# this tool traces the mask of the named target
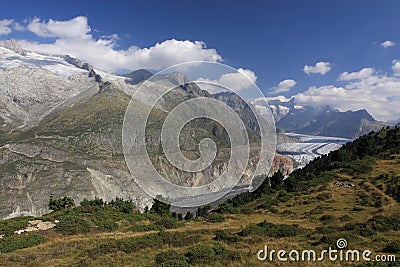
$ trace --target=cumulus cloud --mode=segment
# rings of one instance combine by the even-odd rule
[[[221,85],[231,90],[236,92],[248,89],[253,86],[257,79],[256,74],[252,70],[240,68],[239,67],[238,72],[227,73],[222,75],[216,80],[212,80],[205,78],[200,78],[196,80],[203,83],[197,83],[203,90],[206,90],[212,94],[216,93],[227,90],[206,83],[213,83]]]
[[[392,41],[389,40],[382,42],[380,45],[385,48],[391,47],[395,45],[396,44]]]
[[[89,27],[87,18],[83,16],[79,16],[67,21],[57,21],[50,19],[46,22],[42,22],[39,18],[35,18],[28,24],[27,29],[32,32],[39,36],[46,37],[71,38],[90,38],[91,36],[89,33],[92,29]]]
[[[143,48],[132,46],[124,51],[117,48],[117,41],[119,37],[116,33],[98,38],[94,38],[87,17],[81,16],[63,22],[54,20],[42,21],[38,18],[35,18],[27,24],[26,29],[42,37],[50,37],[56,39],[51,43],[41,43],[24,40],[19,41],[22,47],[40,53],[62,55],[66,54],[86,61],[103,70],[114,72],[121,69],[132,70],[143,68],[150,69],[158,69],[183,62],[192,61],[221,61],[222,59],[215,49],[208,49],[203,41],[178,40],[172,39],[161,42],[147,48]]]
[[[400,76],[400,61],[398,60],[394,60],[392,63],[392,67],[393,73],[395,76]]]
[[[272,94],[286,92],[290,91],[290,89],[296,85],[296,81],[291,79],[287,79],[280,82],[277,87],[276,87],[271,88],[274,89],[269,93]]]
[[[330,63],[328,62],[318,62],[313,66],[305,65],[303,69],[304,72],[309,75],[310,74],[319,74],[323,75],[330,71],[331,69]]]
[[[357,72],[353,72],[349,73],[350,72],[344,72],[340,74],[338,79],[342,81],[359,80],[365,79],[372,76],[374,73],[375,72],[373,68],[364,68]]]
[[[400,118],[400,109],[394,107],[400,107],[400,78],[392,76],[380,75],[371,68],[365,68],[359,71],[351,73],[346,72],[339,75],[339,80],[347,81],[346,85],[342,87],[338,87],[331,85],[323,86],[319,87],[313,86],[304,92],[300,93],[295,96],[296,103],[320,106],[321,105],[328,105],[342,111],[366,109],[376,119],[385,121]]]
[[[13,19],[2,19],[4,20],[0,20],[0,35],[6,35],[12,32],[11,25],[13,23]]]

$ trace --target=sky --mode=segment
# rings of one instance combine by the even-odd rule
[[[400,15],[400,1],[360,1],[356,0],[312,1],[307,0],[295,1],[278,0],[274,1],[132,1],[78,1],[65,1],[43,1],[39,3],[32,1],[8,1],[6,7],[0,9],[0,39],[15,38],[25,48],[42,53],[67,54],[86,60],[98,68],[112,72],[127,72],[141,68],[156,70],[186,61],[199,60],[220,62],[242,70],[250,79],[254,80],[267,97],[279,96],[294,97],[298,104],[329,105],[342,111],[366,109],[378,120],[400,120]]]

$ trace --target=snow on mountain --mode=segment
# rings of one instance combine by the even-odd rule
[[[1,120],[0,131],[9,131],[17,127],[25,126],[33,124],[50,111],[67,100],[96,85],[94,79],[88,77],[88,71],[77,67],[67,62],[61,57],[44,55],[27,51],[20,48],[13,41],[5,41],[0,44],[0,65],[0,116]]]
[[[0,69],[11,69],[22,66],[36,68],[40,68],[48,71],[54,74],[68,78],[73,75],[80,74],[87,74],[88,71],[76,67],[68,63],[61,57],[44,55],[32,52],[26,52],[25,55],[22,55],[4,47],[0,47]]]

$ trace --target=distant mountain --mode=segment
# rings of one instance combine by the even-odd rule
[[[248,104],[241,98],[236,94],[228,92],[222,92],[212,95],[217,99],[225,103],[233,109],[241,117],[242,121],[246,123],[247,126],[255,131],[259,131],[259,127],[256,119]]]
[[[387,124],[376,120],[365,110],[351,111],[342,112],[327,106],[321,106],[317,107],[304,105],[296,105],[294,97],[290,99],[278,98],[270,98],[268,100],[275,119],[277,128],[285,132],[313,135],[317,135],[348,138],[356,138],[371,131],[378,131]]]
[[[125,80],[129,83],[135,85],[150,78],[153,74],[150,72],[144,69],[140,69],[130,73],[122,75],[123,76],[129,78],[129,79]]]

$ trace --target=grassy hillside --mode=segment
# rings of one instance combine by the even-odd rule
[[[14,231],[26,227],[30,218],[17,218],[0,222],[0,234],[5,235],[0,241],[0,262],[5,266],[287,266],[400,266],[398,263],[356,262],[332,262],[327,259],[323,262],[259,262],[256,253],[266,245],[271,249],[300,250],[313,249],[318,252],[329,247],[336,248],[336,240],[344,237],[348,243],[347,249],[368,250],[373,252],[371,259],[375,254],[395,255],[399,262],[400,256],[400,208],[399,204],[400,172],[400,127],[369,134],[324,157],[315,160],[303,169],[295,171],[285,182],[278,173],[262,185],[260,189],[253,193],[242,194],[212,210],[208,207],[201,207],[198,217],[172,215],[166,206],[158,202],[151,210],[144,214],[136,213],[130,203],[120,200],[105,204],[100,200],[84,202],[80,207],[61,209],[38,219],[45,221],[59,221],[53,229],[15,235]]]

